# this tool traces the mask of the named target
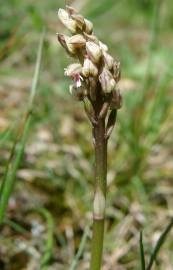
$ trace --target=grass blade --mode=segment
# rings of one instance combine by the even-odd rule
[[[29,214],[35,212],[39,214],[45,219],[47,226],[47,236],[44,245],[44,253],[42,257],[41,258],[40,266],[39,270],[46,270],[49,262],[52,256],[53,252],[53,247],[54,241],[53,237],[54,229],[54,222],[53,218],[51,214],[46,208],[42,207],[38,208],[31,209],[29,210]]]
[[[8,204],[9,198],[13,188],[15,180],[17,170],[19,166],[21,159],[23,155],[24,149],[28,135],[29,130],[32,118],[30,114],[29,114],[24,124],[24,128],[22,136],[20,142],[16,144],[16,143],[12,150],[13,153],[10,157],[10,161],[9,159],[6,171],[1,188],[0,193],[0,225],[3,221],[4,215]],[[13,157],[12,156],[15,156],[13,161]]]
[[[8,140],[11,134],[12,128],[7,128],[6,130],[1,133],[0,134],[0,145],[1,145],[7,140]]]
[[[31,108],[32,109],[33,104],[36,92],[39,76],[40,69],[41,63],[42,52],[44,39],[45,33],[45,29],[43,29],[40,40],[37,54],[37,58],[36,63],[34,75],[32,82],[30,98],[29,104],[29,108],[28,111]]]
[[[12,220],[6,218],[4,221],[5,224],[9,225],[12,229],[21,234],[27,234],[28,232],[28,230],[27,230],[20,225],[15,222]]]
[[[169,223],[159,238],[157,242],[155,247],[154,248],[150,258],[149,263],[146,269],[147,270],[151,270],[154,262],[155,261],[161,247],[164,243],[167,236],[171,229],[173,225],[173,219],[172,217]]]
[[[17,136],[12,149],[11,152],[7,165],[0,191],[0,224],[2,224],[7,206],[8,204],[9,198],[13,189],[14,184],[18,167],[19,167],[24,151],[29,132],[32,120],[32,111],[33,103],[36,91],[38,80],[41,61],[41,56],[43,44],[44,36],[44,30],[41,36],[37,55],[37,59],[36,64],[31,91],[30,99],[27,111],[25,115],[23,123],[20,125]]]
[[[151,27],[150,40],[148,50],[148,57],[145,74],[143,83],[142,84],[142,89],[144,92],[147,91],[150,83],[150,77],[152,72],[153,64],[154,51],[157,47],[158,45],[158,41],[159,27],[160,21],[161,15],[160,17],[161,8],[161,4],[162,4],[161,0],[159,0],[155,2],[153,10],[152,23]]]
[[[85,229],[80,243],[79,248],[73,260],[72,265],[71,264],[70,270],[76,270],[77,265],[80,258],[83,253],[84,249],[87,239],[89,232],[90,226],[88,225]]]
[[[145,270],[145,256],[144,252],[143,239],[143,235],[141,230],[140,233],[140,242],[139,240],[140,246],[140,256],[141,266],[141,270]]]
[[[54,241],[53,240],[54,222],[52,216],[48,210],[44,208],[40,208],[36,209],[36,212],[40,213],[46,221],[47,225],[47,239],[45,243],[45,250],[43,255],[41,259],[40,268],[41,270],[46,269],[48,263],[52,255],[53,251],[53,245]]]

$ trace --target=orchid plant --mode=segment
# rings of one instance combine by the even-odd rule
[[[69,56],[70,56],[74,59],[75,63],[70,64],[65,70],[65,75],[72,79],[72,83],[69,88],[70,93],[78,100],[83,102],[85,111],[92,126],[93,134],[93,141],[95,152],[95,167],[94,188],[93,211],[93,229],[91,251],[91,255],[90,270],[97,270],[101,269],[102,259],[103,243],[104,229],[105,213],[107,186],[107,145],[116,121],[117,111],[121,106],[122,100],[120,92],[118,88],[118,83],[120,79],[120,62],[116,60],[109,54],[107,45],[100,41],[97,36],[93,33],[93,26],[92,22],[88,20],[81,15],[73,8],[67,5],[65,9],[59,9],[58,14],[60,20],[65,27],[71,32],[71,36],[67,36],[62,34],[57,34],[58,40]]]

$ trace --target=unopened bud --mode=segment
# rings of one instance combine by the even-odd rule
[[[83,35],[84,33],[84,35],[87,40],[87,41],[91,41],[97,44],[98,45],[99,45],[99,41],[97,37],[94,35],[90,35],[84,32]]]
[[[93,211],[94,215],[94,219],[96,219],[101,220],[99,219],[104,219],[105,209],[105,203],[106,205],[105,196],[104,197],[103,193],[99,187],[96,190],[94,198],[93,209],[94,207]]]
[[[76,21],[73,20],[69,15],[67,11],[63,9],[59,9],[58,11],[58,15],[60,20],[68,30],[69,30],[73,33],[76,33],[76,30],[77,26]]]
[[[73,46],[75,45],[70,44],[69,41],[70,38],[69,37],[62,34],[57,34],[58,38],[58,40],[62,46],[66,49],[67,53],[71,55],[71,56],[75,55],[76,51],[75,47]]]
[[[96,96],[97,88],[96,89],[97,85],[97,80],[96,82],[95,78],[91,77],[87,78],[89,79],[89,92],[91,100],[95,101],[96,100]]]
[[[115,81],[112,76],[112,75],[109,70],[108,71],[105,67],[99,77],[99,80],[101,84],[102,89],[104,93],[110,93],[113,89],[114,91],[114,89],[116,85]]]
[[[119,90],[115,90],[113,91],[112,92],[112,99],[110,105],[110,109],[120,109],[122,106],[122,97]]]
[[[113,67],[114,61],[114,59],[111,55],[106,52],[103,52],[104,60],[106,66],[110,71]]]
[[[75,20],[79,29],[82,30],[85,24],[84,17],[81,15],[77,14],[73,14],[72,13],[71,18]]]
[[[78,13],[77,12],[77,10],[70,6],[66,5],[66,9],[69,14],[70,15]]]
[[[91,34],[93,30],[93,26],[92,22],[86,19],[84,19],[85,23],[85,31],[87,34]]]
[[[94,112],[93,107],[91,103],[87,97],[86,96],[83,100],[84,104],[84,108],[86,113],[88,117],[91,121],[92,122],[96,121],[94,119]]]
[[[82,70],[82,74],[86,77],[92,76],[94,77],[98,75],[98,70],[96,66],[90,59],[86,58],[84,61],[84,64]]]
[[[76,75],[74,74],[80,74],[82,71],[82,67],[80,63],[74,63],[72,64],[71,64],[66,68],[64,73],[66,77],[67,76],[72,77]]]
[[[79,48],[83,47],[86,43],[86,41],[82,35],[80,34],[76,34],[78,35],[73,35],[73,36],[69,38],[69,43],[73,45],[75,48]]]
[[[86,89],[82,86],[78,88],[74,85],[70,85],[69,87],[69,91],[71,95],[79,101],[82,101],[86,95]]]
[[[86,43],[86,50],[89,57],[94,63],[98,63],[101,57],[102,53],[101,49],[100,48],[96,43],[89,41],[87,42]]]
[[[120,62],[115,61],[113,67],[113,75],[116,82],[118,82],[120,79],[121,75],[120,66]]]
[[[108,51],[108,49],[107,45],[103,43],[100,41],[99,40],[99,45],[102,50],[106,52]]]

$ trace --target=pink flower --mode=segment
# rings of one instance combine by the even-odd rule
[[[81,64],[75,63],[70,65],[65,69],[65,73],[63,73],[67,76],[71,77],[74,81],[74,86],[77,88],[81,87],[82,83],[81,81],[83,81],[83,77],[81,76],[82,68]]]

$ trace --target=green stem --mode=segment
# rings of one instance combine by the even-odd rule
[[[107,163],[107,141],[105,138],[105,119],[100,119],[97,125],[94,126],[94,133],[95,155],[95,188],[94,200],[93,223],[93,231],[91,251],[91,261],[90,270],[101,270],[102,256],[103,246],[104,230],[105,210],[106,188]]]

